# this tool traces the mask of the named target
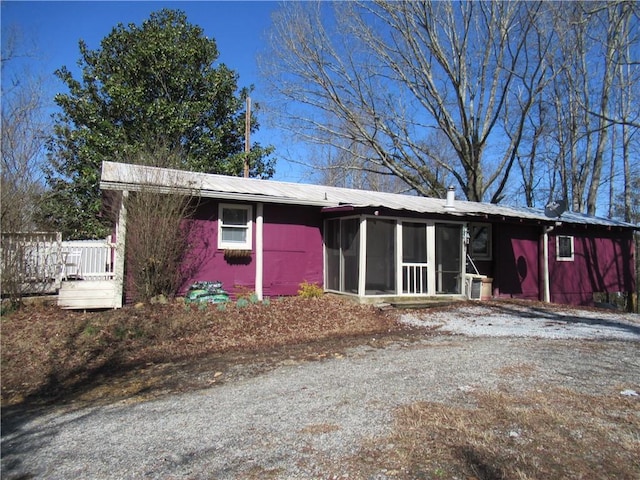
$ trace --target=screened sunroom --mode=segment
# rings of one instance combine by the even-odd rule
[[[467,276],[467,244],[470,238],[468,226],[465,222],[448,222],[410,218],[387,217],[376,215],[356,215],[325,220],[325,290],[364,297],[428,296],[451,296],[468,295],[470,286],[464,282]],[[476,236],[476,245],[482,243],[487,247],[489,229],[485,229],[482,234]]]

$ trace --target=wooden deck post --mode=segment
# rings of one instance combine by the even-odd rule
[[[129,193],[123,190],[119,207],[118,220],[116,227],[116,237],[114,263],[114,279],[115,283],[114,302],[114,308],[121,308],[123,305],[124,289],[124,278],[125,250],[126,237],[127,215],[127,210],[126,203]]]

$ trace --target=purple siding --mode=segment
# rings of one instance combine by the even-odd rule
[[[504,224],[499,224],[493,229],[494,249],[494,276],[493,283],[494,295],[498,296],[531,299],[539,300],[539,287],[540,283],[539,266],[540,261],[539,246],[539,239],[541,232],[541,227]]]
[[[322,219],[319,209],[306,207],[265,204],[263,214],[263,290],[264,296],[295,295],[302,281],[323,284],[323,245],[321,231]],[[225,258],[224,251],[217,248],[217,225],[218,204],[212,201],[204,202],[199,208],[196,217],[192,222],[192,246],[185,263],[186,280],[180,293],[184,293],[191,283],[198,280],[221,281],[225,289],[233,295],[241,289],[254,291],[256,268],[256,236],[255,225],[256,205],[253,206],[253,245],[250,257],[230,260]]]
[[[242,289],[253,290],[255,285],[255,233],[253,237],[253,244],[251,256],[247,258],[229,260],[224,257],[224,250],[218,249],[218,203],[210,200],[203,200],[199,206],[194,219],[190,221],[190,227],[191,247],[185,259],[184,268],[186,280],[179,293],[183,294],[194,281],[222,281],[225,290],[233,294]],[[255,220],[252,227],[255,231]]]
[[[322,220],[319,209],[306,207],[265,204],[264,209],[264,258],[263,291],[265,296],[295,295],[299,288],[300,283],[304,281],[311,283],[323,284],[323,244],[321,228]]]
[[[635,290],[633,237],[631,231],[610,231],[602,229],[588,229],[583,226],[572,228],[566,225],[549,233],[548,247],[549,261],[550,300],[555,303],[579,305],[590,305],[594,303],[593,294],[599,292],[627,292]],[[512,224],[498,224],[494,230],[494,274],[493,287],[495,296],[542,300],[542,226],[527,226]],[[556,239],[557,235],[574,236],[574,261],[556,261]]]
[[[600,292],[626,292],[635,290],[634,274],[633,239],[630,232],[616,232],[601,230],[594,232],[590,232],[583,227],[574,229],[566,228],[553,232],[557,235],[570,235],[574,237],[574,261],[556,261],[556,235],[550,235],[549,241],[550,273],[550,290],[552,302],[581,305],[593,305],[593,293]]]

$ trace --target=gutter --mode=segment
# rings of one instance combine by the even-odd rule
[[[548,242],[549,238],[549,234],[555,229],[555,225],[550,226],[544,226],[542,235],[543,249],[543,272],[542,276],[543,282],[543,301],[550,304],[550,284],[549,261]]]

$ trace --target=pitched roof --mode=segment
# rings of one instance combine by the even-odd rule
[[[545,216],[544,211],[539,209],[505,206],[486,203],[456,200],[454,209],[445,208],[446,200],[435,198],[351,189],[318,185],[294,183],[210,174],[113,162],[103,162],[100,186],[102,190],[120,190],[139,191],[145,189],[167,193],[186,193],[208,198],[326,207],[352,206],[356,208],[363,207],[375,207],[409,211],[419,213],[440,214],[452,216],[499,217],[530,220],[551,223],[556,221]],[[565,212],[560,220],[567,223],[598,225],[640,229],[639,226],[604,218],[569,212]]]

